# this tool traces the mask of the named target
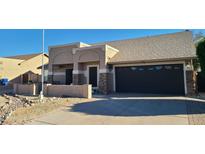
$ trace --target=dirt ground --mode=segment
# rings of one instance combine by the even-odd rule
[[[55,98],[46,98],[44,99],[44,103],[38,103],[32,106],[31,106],[24,108],[19,108],[11,114],[11,116],[4,121],[4,124],[24,124],[32,120],[52,111],[57,110],[70,104],[72,104],[80,102],[84,102],[88,101],[88,99],[80,98],[57,98],[53,97]],[[29,97],[29,99],[37,100],[39,98],[35,97]]]
[[[0,107],[1,107],[7,102],[9,101],[5,98],[1,96],[0,97]]]

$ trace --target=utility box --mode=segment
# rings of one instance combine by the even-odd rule
[[[8,85],[9,82],[7,78],[3,78],[1,79],[0,80],[0,84],[4,86]]]

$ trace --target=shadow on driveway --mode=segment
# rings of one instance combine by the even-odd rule
[[[171,115],[200,114],[205,113],[205,102],[204,102],[185,100],[162,99],[159,100],[157,99],[106,99],[104,100],[97,100],[95,101],[76,104],[73,105],[69,111],[74,112],[79,112],[91,115],[96,115],[115,116],[150,116]]]

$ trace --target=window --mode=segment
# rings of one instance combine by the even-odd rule
[[[170,70],[172,69],[172,66],[165,66],[165,69]]]
[[[135,67],[131,67],[131,70],[134,71],[138,68]]]
[[[177,66],[174,67],[175,70],[179,70],[181,68]]]
[[[155,68],[151,67],[147,69],[150,71],[153,71],[154,69]]]
[[[161,70],[162,68],[162,66],[156,66],[155,69],[157,70]]]
[[[139,68],[139,71],[144,71],[144,68]]]

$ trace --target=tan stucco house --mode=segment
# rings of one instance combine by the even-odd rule
[[[113,92],[130,93],[168,94],[181,95],[193,94],[195,91],[195,75],[193,67],[193,61],[196,57],[196,50],[193,41],[192,34],[189,30],[184,32],[148,37],[123,40],[111,41],[93,44],[88,44],[80,42],[63,45],[51,46],[49,48],[49,82],[56,84],[90,84],[100,92],[105,94]]]
[[[0,57],[0,78],[8,78],[10,83],[30,83],[28,82],[36,83],[41,81],[41,70],[42,62],[41,64],[42,54],[40,53],[36,54],[20,55],[8,57]],[[48,55],[44,54],[44,62],[45,64],[48,63]]]

